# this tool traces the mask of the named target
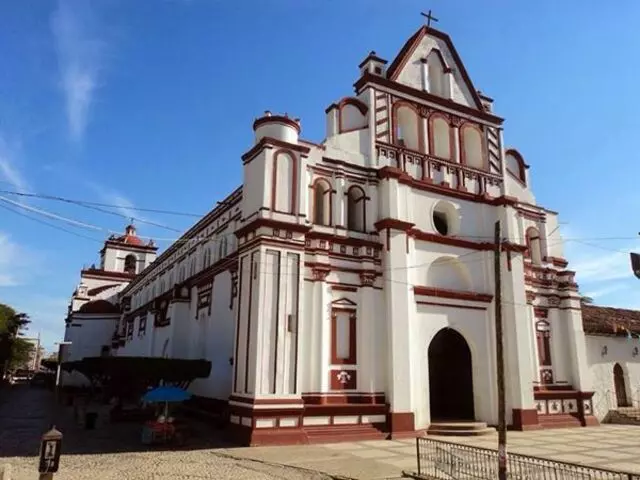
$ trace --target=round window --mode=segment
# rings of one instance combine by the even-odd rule
[[[439,234],[444,236],[457,234],[459,227],[459,215],[456,207],[452,204],[447,202],[441,201],[434,207],[432,214],[432,221],[434,229]]]

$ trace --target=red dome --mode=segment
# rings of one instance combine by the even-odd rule
[[[97,300],[86,303],[79,308],[78,313],[93,314],[113,314],[120,313],[119,308],[115,305],[105,300]]]
[[[129,245],[138,246],[144,246],[145,244],[136,234],[136,228],[132,225],[128,225],[125,230],[125,234],[121,236],[115,238],[111,241],[122,243]]]

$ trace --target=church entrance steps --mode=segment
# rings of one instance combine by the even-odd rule
[[[620,407],[615,410],[610,410],[603,421],[603,423],[618,424],[636,425],[640,425],[640,408],[630,407]]]
[[[334,425],[330,427],[305,427],[304,430],[308,439],[308,443],[312,444],[341,442],[351,442],[367,440],[382,440],[388,438],[388,432],[380,426],[380,427],[370,424],[362,424],[360,425],[344,425],[342,426]]]
[[[483,422],[432,422],[427,431],[427,435],[444,436],[478,436],[496,433],[495,428],[489,427]]]

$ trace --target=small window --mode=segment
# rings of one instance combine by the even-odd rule
[[[375,67],[374,68],[374,73],[379,75],[382,74],[382,70],[381,67],[377,66]]]
[[[135,255],[131,254],[125,257],[124,267],[124,271],[127,273],[134,274],[136,273],[136,268],[137,260]]]

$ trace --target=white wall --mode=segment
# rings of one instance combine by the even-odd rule
[[[628,401],[632,401],[634,406],[640,406],[640,355],[633,356],[635,346],[640,352],[640,341],[636,338],[629,340],[625,338],[606,336],[594,336],[590,335],[586,337],[587,355],[593,388],[595,392],[593,399],[594,412],[600,420],[606,415],[609,410],[617,408],[613,372],[615,364],[619,363],[623,370]],[[602,354],[605,346],[607,351],[605,355]]]

